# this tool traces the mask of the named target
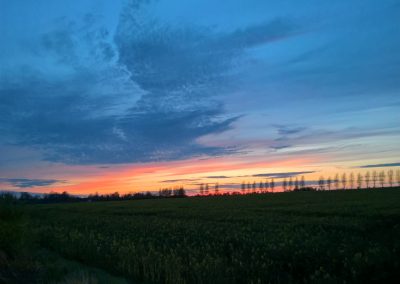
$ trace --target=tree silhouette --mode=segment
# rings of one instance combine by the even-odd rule
[[[362,186],[362,177],[361,173],[358,173],[357,178],[358,189],[360,189]]]
[[[371,179],[371,176],[369,171],[367,171],[367,173],[365,175],[365,180],[366,188],[369,188],[369,184]]]
[[[247,188],[248,194],[251,190],[251,185],[249,181],[247,184]]]
[[[200,195],[203,195],[204,193],[204,184],[200,184]]]
[[[400,187],[400,170],[396,170],[396,181],[399,187]]]
[[[296,176],[294,184],[295,186],[295,190],[298,190],[299,188],[299,182],[297,177]]]
[[[385,179],[386,179],[385,172],[383,171],[381,171],[379,175],[379,180],[382,188],[384,187]]]
[[[292,177],[289,178],[288,186],[290,191],[292,190],[293,184]]]
[[[322,176],[320,176],[318,183],[319,184],[319,188],[321,191],[324,190],[325,182],[324,177]]]
[[[301,188],[305,188],[305,180],[304,176],[302,176],[300,182],[300,186]]]
[[[393,185],[393,178],[394,174],[393,170],[389,170],[388,173],[388,182],[391,188]]]
[[[275,187],[275,183],[273,178],[270,183],[270,187],[273,193]]]
[[[286,177],[283,181],[282,186],[283,186],[283,190],[286,191],[287,191],[287,182]]]
[[[204,191],[205,195],[208,195],[209,193],[209,187],[208,183],[206,183]]]
[[[355,182],[354,174],[355,173],[351,172],[349,177],[350,189],[353,189],[354,187],[354,180]]]
[[[339,182],[340,182],[339,178],[339,174],[335,174],[335,178],[334,181],[335,185],[335,189],[338,190],[339,188]]]
[[[347,183],[347,178],[346,173],[343,173],[342,176],[341,183],[342,181],[342,186],[345,191]]]
[[[378,179],[378,176],[376,171],[374,170],[372,174],[373,189],[374,188],[376,188],[376,183]]]
[[[266,180],[264,184],[265,189],[268,193],[269,186],[269,182]]]
[[[214,194],[217,195],[219,194],[219,186],[218,181],[215,185],[215,187]]]
[[[243,195],[244,194],[246,190],[246,185],[244,181],[243,181],[241,185],[241,190]]]
[[[326,182],[327,182],[327,186],[329,191],[331,190],[331,185],[332,181],[330,176],[329,176]]]
[[[252,192],[255,193],[256,191],[256,182],[254,181],[252,185]]]
[[[264,184],[261,180],[259,183],[259,191],[262,192],[264,191]]]

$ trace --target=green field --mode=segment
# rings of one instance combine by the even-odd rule
[[[3,256],[3,270],[9,272],[3,279],[17,279],[19,274],[13,278],[10,271],[21,269],[18,261],[23,261],[24,250],[29,250],[27,263],[36,263],[40,268],[25,269],[33,275],[29,281],[51,279],[65,283],[123,283],[124,279],[133,283],[334,283],[397,282],[400,277],[400,188],[387,189],[316,192],[298,192],[236,196],[202,197],[130,201],[35,205],[16,205],[1,215]],[[49,255],[63,263],[72,262],[86,273],[86,280],[79,282],[63,282],[65,275],[74,270],[70,264],[55,266],[55,261],[48,262]],[[15,241],[14,248],[9,247]],[[18,260],[12,254],[19,256]]]

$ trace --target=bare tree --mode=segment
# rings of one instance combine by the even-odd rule
[[[305,180],[304,176],[302,176],[300,182],[300,186],[301,188],[305,188]]]
[[[367,188],[369,188],[369,184],[371,179],[371,176],[369,171],[367,171],[365,175],[365,183]]]
[[[217,195],[219,194],[219,186],[218,181],[215,185],[214,194]]]
[[[373,189],[374,188],[376,188],[376,183],[378,179],[378,176],[376,171],[374,170],[372,174]]]
[[[326,182],[327,182],[327,186],[329,191],[331,190],[331,186],[332,182],[331,177],[329,176]]]
[[[387,174],[388,174],[388,182],[391,188],[393,185],[393,178],[394,174],[393,170],[389,170]]]
[[[262,192],[264,191],[264,184],[261,180],[259,183],[259,191]]]
[[[346,189],[347,182],[347,178],[346,173],[343,173],[342,175],[342,179],[341,180],[343,189]]]
[[[247,184],[247,188],[248,194],[251,190],[251,185],[249,181]]]
[[[284,191],[286,192],[287,190],[287,182],[286,177],[283,181],[282,186]]]
[[[384,187],[385,179],[386,181],[386,176],[384,171],[381,171],[379,174],[379,180],[382,188]]]
[[[292,190],[293,184],[292,177],[290,177],[289,180],[288,184],[290,192]]]
[[[246,185],[244,181],[243,181],[241,185],[241,190],[243,195],[244,194],[246,190]]]
[[[361,189],[362,185],[362,177],[361,173],[358,173],[357,177],[357,181],[358,189]]]
[[[339,178],[339,174],[335,174],[334,182],[335,184],[335,189],[338,190],[339,188],[339,182],[340,182]]]
[[[396,181],[399,187],[400,187],[400,170],[396,170]]]
[[[268,193],[269,186],[269,182],[266,180],[264,184],[265,189]]]
[[[299,188],[299,182],[297,177],[296,176],[294,184],[295,188],[295,190],[298,190]]]
[[[254,181],[252,185],[252,192],[255,193],[256,191],[256,182]]]
[[[350,189],[353,189],[354,187],[354,182],[355,180],[353,172],[351,172],[349,177]]]
[[[204,193],[204,184],[200,184],[200,195],[203,195]]]
[[[319,182],[319,188],[321,191],[324,190],[325,185],[325,181],[323,176],[320,176],[319,180],[318,184]]]
[[[270,187],[273,193],[275,187],[275,183],[273,178],[270,183]]]
[[[205,195],[208,195],[209,193],[209,187],[208,183],[206,183],[204,191]]]

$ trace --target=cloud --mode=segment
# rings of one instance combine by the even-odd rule
[[[308,128],[304,127],[298,126],[282,125],[275,125],[275,126],[277,129],[279,135],[289,135],[296,134],[302,132]]]
[[[214,179],[219,179],[232,178],[228,176],[224,176],[220,175],[222,176],[208,176],[205,178]]]
[[[277,178],[284,178],[293,177],[306,174],[314,173],[316,171],[300,171],[298,172],[288,172],[274,173],[256,174],[251,176],[254,177],[260,177]]]
[[[52,185],[57,183],[61,183],[66,182],[62,180],[46,179],[36,179],[16,178],[0,178],[0,182],[8,183],[15,187],[22,188],[40,187]]]
[[[44,160],[69,164],[108,164],[176,160],[192,157],[230,155],[238,150],[234,147],[211,147],[196,142],[201,136],[227,131],[240,116],[225,115],[224,106],[216,97],[227,92],[228,80],[236,67],[235,63],[243,57],[247,48],[271,42],[294,34],[296,30],[290,23],[283,20],[276,20],[225,33],[218,32],[208,27],[186,26],[175,26],[160,22],[140,10],[145,2],[132,2],[131,6],[121,14],[115,37],[100,25],[96,16],[87,13],[80,21],[73,22],[62,20],[44,32],[32,49],[34,54],[43,61],[43,65],[32,64],[27,67],[16,67],[0,80],[0,129],[2,133],[0,143],[34,148],[42,152]]]
[[[199,179],[169,179],[171,180],[166,180],[160,181],[163,183],[172,183],[189,182],[196,181]]]
[[[391,163],[379,164],[375,164],[359,166],[358,168],[371,168],[388,167],[398,167],[400,166],[400,162],[398,163]]]

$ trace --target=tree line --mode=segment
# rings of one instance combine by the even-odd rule
[[[7,201],[13,201],[15,202],[20,201],[26,203],[54,203],[77,202],[85,202],[108,201],[136,200],[147,199],[174,198],[180,198],[187,197],[186,191],[182,186],[177,188],[167,188],[161,189],[156,193],[148,191],[149,192],[142,192],[122,194],[118,192],[107,194],[99,194],[97,193],[86,196],[78,196],[70,194],[65,191],[61,193],[53,192],[45,194],[39,195],[35,195],[27,192],[23,192],[18,195],[8,192],[0,192],[0,200]]]
[[[396,183],[400,188],[400,170],[389,170],[387,171],[368,171],[364,174],[360,173],[356,174],[352,172],[348,173],[337,173],[332,177],[330,176],[326,178],[322,176],[319,177],[318,181],[307,181],[304,176],[298,177],[291,177],[283,178],[282,181],[276,183],[272,177],[272,180],[247,182],[243,181],[241,184],[241,194],[274,192],[278,184],[280,185],[283,191],[299,191],[322,190],[356,189],[367,188],[376,188],[388,186],[393,187]],[[218,181],[213,186],[208,183],[200,183],[199,196],[217,195],[220,194]],[[238,194],[240,192],[234,192]]]

